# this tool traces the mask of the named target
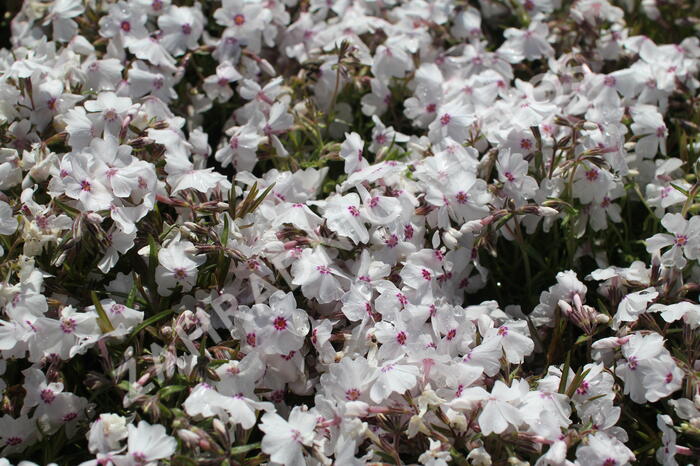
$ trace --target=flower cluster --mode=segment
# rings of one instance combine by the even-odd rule
[[[693,1],[529,0],[464,2],[455,0],[214,0],[24,0],[13,13],[9,47],[0,50],[0,450],[0,465],[22,460],[90,465],[223,464],[453,464],[622,465],[653,460],[672,466],[700,455],[700,201],[700,71],[699,6]]]

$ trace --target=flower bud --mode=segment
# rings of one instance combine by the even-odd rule
[[[542,206],[538,206],[538,215],[545,217],[555,216],[560,212],[555,209],[550,207]]]

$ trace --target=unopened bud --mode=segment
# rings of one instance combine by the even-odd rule
[[[590,131],[594,131],[599,129],[599,125],[593,122],[587,121],[583,124],[583,129]]]
[[[545,217],[548,217],[558,215],[559,211],[553,208],[544,206],[538,206],[538,215]]]
[[[157,121],[157,122],[153,124],[152,128],[157,129],[166,129],[170,126],[169,125],[166,121]]]
[[[461,234],[468,233],[472,233],[476,232],[480,230],[485,226],[489,224],[496,218],[492,215],[490,215],[480,220],[473,220],[465,223],[459,230]]]
[[[596,323],[601,324],[606,324],[608,323],[610,319],[607,315],[600,313],[596,315],[595,319]]]
[[[96,225],[100,225],[104,218],[95,212],[90,212],[86,214],[86,219],[90,222]]]
[[[199,440],[199,436],[195,434],[195,433],[185,429],[179,429],[177,432],[178,437],[184,442],[190,446],[194,446],[198,444]]]
[[[573,309],[571,305],[565,301],[563,300],[559,300],[558,303],[559,308],[567,315],[572,313]]]
[[[453,250],[457,248],[459,244],[458,239],[449,231],[447,231],[443,234],[442,239],[443,243],[450,249]],[[455,231],[460,237],[462,236],[460,232],[456,230],[450,229]]]
[[[214,418],[212,425],[214,429],[220,436],[225,438],[228,437],[228,432],[223,422],[218,419],[219,418]]]
[[[276,71],[272,65],[265,59],[261,59],[257,62],[262,71],[271,76],[276,76]]]

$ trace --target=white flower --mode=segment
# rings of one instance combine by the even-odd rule
[[[194,286],[197,276],[197,268],[206,261],[206,257],[202,255],[195,255],[195,249],[193,244],[188,241],[182,241],[178,237],[169,243],[167,247],[162,247],[158,253],[158,260],[159,264],[156,270],[156,281],[158,285],[158,293],[164,296],[170,295],[173,289],[178,285],[182,286],[184,291],[188,291]]]
[[[265,433],[262,442],[262,450],[269,455],[271,460],[275,463],[287,466],[304,466],[306,462],[302,451],[304,446],[311,446],[315,437],[315,429],[318,417],[299,406],[295,406],[290,413],[287,421],[275,413],[266,413],[262,418],[259,428]]]
[[[660,253],[662,249],[671,246],[661,257],[663,265],[670,267],[684,268],[687,263],[686,259],[697,259],[700,255],[700,216],[694,216],[687,220],[680,214],[676,213],[667,213],[661,221],[662,226],[672,234],[659,233],[646,240],[647,250],[651,254]]]

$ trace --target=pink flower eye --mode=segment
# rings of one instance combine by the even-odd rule
[[[358,399],[360,397],[361,393],[357,388],[353,388],[348,390],[345,392],[345,398],[350,401],[354,401]]]
[[[40,394],[40,398],[47,404],[51,404],[54,400],[55,399],[55,395],[52,390],[48,389],[43,389]]]
[[[449,124],[451,120],[451,116],[448,114],[443,114],[440,119],[440,121],[441,125],[445,126]]]
[[[246,336],[246,342],[249,346],[254,347],[256,347],[256,334],[254,333],[248,333]]]
[[[124,21],[121,22],[120,27],[121,30],[128,33],[129,32],[131,31],[131,26],[129,21],[124,20]]]
[[[683,246],[687,244],[688,240],[688,239],[687,235],[676,235],[675,242],[675,244],[682,247]]]
[[[509,334],[509,330],[507,326],[500,326],[497,331],[497,335],[502,336],[506,336]]]
[[[360,215],[360,211],[354,206],[348,206],[348,210],[353,217],[357,217]]]
[[[69,334],[73,333],[76,329],[77,327],[77,323],[74,319],[70,318],[66,319],[62,319],[61,322],[60,327],[63,332],[64,333]]]
[[[406,342],[407,336],[405,332],[401,331],[399,332],[398,332],[396,336],[396,340],[399,345],[404,345]]]
[[[241,14],[238,14],[234,16],[233,20],[234,24],[238,26],[242,26],[245,22],[245,16]]]
[[[188,35],[191,34],[192,30],[192,28],[190,24],[186,23],[181,26],[181,30],[184,35]]]
[[[284,317],[278,316],[280,317],[275,318],[273,322],[273,327],[274,325],[275,330],[280,331],[285,330],[287,327],[287,321]]]
[[[592,168],[592,169],[585,172],[585,176],[587,180],[592,182],[593,181],[597,180],[599,176],[598,172],[599,171],[594,168]]]

